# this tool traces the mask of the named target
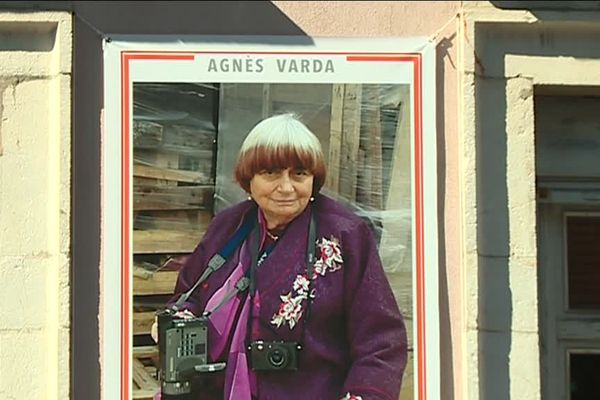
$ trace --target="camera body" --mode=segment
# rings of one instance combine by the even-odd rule
[[[192,318],[177,318],[171,310],[163,310],[157,314],[158,326],[161,391],[164,399],[182,399],[192,391],[191,379],[201,372],[212,372],[221,370],[225,367],[225,363],[208,364],[208,318],[203,316]]]
[[[256,371],[265,371],[288,370],[294,371],[298,369],[298,353],[301,348],[300,344],[296,342],[278,341],[266,341],[258,340],[250,343],[248,347],[250,355],[252,369]]]

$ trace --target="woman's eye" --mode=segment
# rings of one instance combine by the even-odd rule
[[[307,176],[311,174],[306,170],[302,169],[303,170],[295,170],[294,173],[297,176]]]

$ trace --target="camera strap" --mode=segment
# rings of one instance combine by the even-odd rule
[[[307,253],[306,264],[308,285],[307,290],[307,306],[304,318],[304,322],[302,325],[301,337],[299,342],[300,348],[303,346],[304,342],[306,327],[310,317],[312,300],[311,293],[311,284],[313,280],[314,267],[316,252],[316,219],[314,209],[314,207],[311,207],[311,218],[309,227],[309,231],[307,247]]]
[[[245,274],[237,282],[234,288],[228,292],[226,294],[212,310],[205,311],[202,315],[207,317],[216,311],[238,294],[243,292],[250,287],[253,281],[251,277],[252,268],[248,268]],[[259,266],[273,249],[276,243],[272,243],[265,249],[257,260],[253,258],[252,262]],[[260,230],[257,224],[254,227],[255,238],[259,241]],[[228,244],[228,245],[237,241],[237,237],[233,237]]]
[[[175,312],[179,311],[182,306],[188,299],[197,287],[207,279],[211,274],[219,269],[225,264],[227,260],[246,238],[250,232],[256,225],[256,212],[250,212],[243,224],[235,233],[233,237],[225,244],[223,248],[212,257],[208,262],[207,267],[202,274],[190,289],[181,295],[175,304],[170,307],[171,311]],[[241,279],[236,286],[240,284]],[[236,291],[231,297],[237,293]],[[214,312],[215,310],[210,311]]]
[[[205,311],[202,316],[208,317],[219,309],[225,304],[238,294],[244,291],[249,288],[250,279],[246,276],[242,276],[238,281],[235,286],[234,290],[230,290],[212,310]]]

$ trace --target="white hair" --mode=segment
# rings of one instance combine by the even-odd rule
[[[295,115],[288,113],[273,116],[260,121],[249,133],[245,139],[240,150],[241,154],[256,147],[264,147],[274,149],[285,147],[289,147],[315,154],[322,154],[322,148],[319,140],[303,123],[299,121]]]

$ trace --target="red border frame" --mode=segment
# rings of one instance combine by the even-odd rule
[[[122,228],[121,245],[121,361],[121,400],[129,400],[129,388],[132,380],[129,373],[131,338],[129,329],[130,317],[130,303],[131,295],[129,291],[130,283],[130,214],[131,210],[130,197],[130,136],[130,110],[131,94],[130,63],[135,60],[156,61],[173,60],[194,61],[197,54],[269,54],[292,55],[346,55],[347,62],[409,62],[413,64],[414,91],[414,148],[416,247],[417,337],[417,372],[418,400],[427,400],[426,369],[426,341],[424,260],[423,152],[422,77],[422,57],[421,53],[321,52],[217,51],[179,52],[121,51],[121,117],[122,145],[121,224]]]

